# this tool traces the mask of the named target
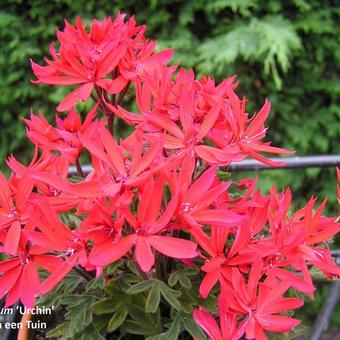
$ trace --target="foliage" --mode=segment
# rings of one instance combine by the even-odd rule
[[[83,338],[88,339],[91,335],[101,339],[105,339],[101,334],[108,332],[112,338],[120,338],[131,334],[144,336],[148,339],[170,339],[175,340],[180,338],[185,339],[193,338],[206,339],[205,335],[196,324],[191,316],[193,307],[202,302],[198,292],[199,281],[194,282],[195,289],[191,292],[190,308],[187,299],[187,291],[185,287],[176,284],[171,289],[165,282],[150,278],[146,282],[138,273],[114,276],[123,270],[128,272],[128,268],[121,262],[114,270],[109,271],[111,279],[107,277],[105,286],[103,280],[99,286],[97,279],[83,282],[74,286],[71,292],[69,288],[71,281],[79,283],[79,276],[70,274],[57,289],[40,299],[39,304],[46,307],[54,305],[58,312],[66,306],[65,321],[49,331],[47,336],[65,339]],[[181,270],[182,277],[190,281],[194,272],[186,268]],[[162,319],[159,308],[171,308],[168,318]],[[204,304],[208,309],[210,304],[210,311],[213,304],[210,297]],[[65,290],[60,300],[60,290]]]

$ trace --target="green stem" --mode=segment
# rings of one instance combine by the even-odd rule
[[[108,128],[114,138],[115,135],[114,131],[115,123],[115,115],[112,113],[111,113],[108,120]]]
[[[77,158],[76,162],[76,166],[77,172],[79,177],[85,178],[85,175],[82,169],[81,165],[79,161],[79,158]]]
[[[130,83],[129,81],[127,84],[120,94],[119,99],[118,97],[117,105],[120,105],[124,98],[127,93]]]
[[[72,269],[75,271],[88,281],[90,281],[94,278],[82,268],[78,266],[77,266]]]

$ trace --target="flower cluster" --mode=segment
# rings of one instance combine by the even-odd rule
[[[156,275],[155,267],[160,257],[177,259],[184,265],[198,267],[201,272],[200,296],[207,298],[212,290],[218,292],[218,325],[213,314],[198,306],[193,313],[194,319],[211,339],[239,339],[244,335],[249,339],[267,339],[264,331],[287,332],[300,322],[284,313],[302,306],[302,300],[285,296],[289,288],[313,296],[314,288],[310,272],[311,267],[316,267],[330,278],[340,276],[340,270],[333,261],[325,242],[340,231],[340,224],[333,219],[322,215],[325,202],[317,206],[315,197],[302,209],[292,213],[290,189],[279,193],[273,188],[265,197],[256,188],[256,181],[248,179],[239,182],[225,181],[219,175],[220,167],[250,157],[272,166],[281,166],[267,158],[262,153],[287,154],[291,152],[262,141],[266,135],[265,122],[270,111],[270,104],[267,99],[259,112],[251,116],[246,110],[246,99],[237,97],[235,76],[216,84],[212,77],[195,78],[194,72],[168,65],[173,50],[155,51],[156,43],[145,38],[145,27],[136,25],[134,18],[127,20],[122,13],[116,19],[94,20],[88,32],[79,17],[74,26],[65,21],[65,30],[57,32],[58,46],[50,44],[51,59],[45,59],[47,66],[40,66],[32,61],[32,68],[39,84],[78,86],[56,107],[59,112],[67,111],[63,117],[56,115],[56,125],[52,126],[42,115],[32,114],[26,121],[28,139],[35,145],[34,157],[27,167],[11,156],[6,162],[12,173],[8,180],[0,173],[0,237],[1,251],[7,258],[0,263],[0,297],[6,296],[6,307],[19,300],[28,307],[33,307],[36,297],[51,291],[74,267],[101,276],[105,267],[119,260],[134,262],[145,277]],[[125,139],[114,136],[115,122],[118,118],[134,129]],[[74,108],[78,101],[92,101],[93,107],[84,118]],[[127,98],[136,100],[138,113],[128,111],[124,106]],[[80,163],[80,156],[91,159],[91,170],[85,174]],[[75,165],[78,171],[77,179],[68,174],[70,165]],[[62,218],[69,215],[77,217],[73,223]]]

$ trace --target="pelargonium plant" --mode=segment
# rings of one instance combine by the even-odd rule
[[[172,49],[157,51],[155,42],[145,38],[146,26],[137,26],[134,18],[119,14],[115,19],[93,20],[88,30],[78,17],[75,26],[66,21],[64,30],[57,32],[57,43],[50,46],[50,59],[46,58],[44,66],[31,62],[36,84],[73,87],[58,106],[55,127],[41,115],[32,114],[25,120],[28,138],[35,148],[33,159],[27,167],[11,156],[6,160],[11,172],[9,179],[0,174],[0,223],[1,229],[0,296],[6,300],[5,307],[20,301],[25,306],[54,305],[65,317],[49,335],[67,338],[127,338],[139,335],[153,339],[241,339],[266,339],[269,332],[281,333],[290,331],[301,322],[293,317],[292,311],[303,306],[302,293],[313,299],[314,288],[311,271],[316,269],[329,278],[339,277],[340,270],[333,261],[327,243],[340,229],[335,217],[323,216],[324,202],[318,205],[314,196],[301,210],[293,211],[291,190],[277,192],[274,186],[266,196],[256,189],[256,180],[232,181],[227,170],[229,164],[250,157],[270,166],[282,166],[262,154],[291,154],[264,141],[267,129],[265,123],[270,111],[268,99],[257,113],[249,114],[246,109],[246,99],[236,95],[237,82],[234,75],[218,84],[209,75],[196,79],[194,71],[168,65],[173,53]],[[76,109],[79,102],[87,102],[88,114],[80,114]],[[118,123],[129,133],[127,137],[118,134]],[[70,167],[77,169],[77,176],[69,172]]]

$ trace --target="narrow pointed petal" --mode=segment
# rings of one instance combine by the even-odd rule
[[[271,109],[271,105],[269,101],[266,99],[264,104],[260,111],[255,115],[245,132],[246,136],[250,137],[257,133],[264,128],[264,124],[268,116]]]
[[[97,266],[103,266],[114,262],[118,260],[127,253],[128,253],[136,241],[136,235],[131,235],[121,239],[114,243],[112,242],[105,243],[104,245],[95,247],[91,252],[89,256],[89,262]]]
[[[143,237],[139,237],[136,243],[135,252],[136,259],[143,272],[149,272],[153,266],[155,261],[155,259],[151,248],[149,243],[148,242],[147,238]]]
[[[39,275],[37,269],[32,261],[28,261],[28,263],[24,266],[22,274],[21,287],[20,286],[21,294],[21,299],[23,303],[26,307],[30,308],[34,307],[35,303],[35,299],[38,295],[40,291],[40,286],[41,284]]]
[[[212,271],[207,273],[204,277],[199,288],[199,292],[200,294],[203,298],[207,298],[211,290],[216,284],[218,281],[220,276],[218,270],[214,271]]]
[[[78,88],[73,91],[63,99],[63,101],[58,105],[57,110],[58,112],[62,112],[70,110],[76,103],[80,100],[84,102],[89,98],[94,87],[94,83],[85,83]]]
[[[119,174],[126,176],[127,174],[126,168],[123,155],[116,142],[113,137],[105,127],[101,126],[100,127],[100,136],[103,144],[107,152],[107,154],[112,166],[117,170]]]
[[[283,299],[279,299],[276,301],[272,301],[261,310],[261,313],[266,314],[274,314],[284,312],[292,309],[296,309],[302,307],[304,303],[303,300],[302,300],[295,298],[281,298]]]
[[[197,309],[195,309],[193,315],[195,321],[205,332],[209,337],[212,340],[223,340],[221,333],[215,320],[212,315],[208,313],[205,309],[201,308]]]
[[[183,239],[166,236],[149,236],[149,242],[157,251],[170,257],[179,258],[195,258],[198,254],[196,249],[197,245],[193,242]]]
[[[256,318],[257,320],[261,325],[264,329],[273,332],[286,332],[290,330],[300,324],[301,321],[296,319],[283,316],[275,315],[257,315]]]
[[[20,275],[22,270],[22,266],[16,266],[8,271],[0,277],[0,298],[2,298],[14,285],[17,281]]]
[[[240,224],[244,219],[244,217],[238,214],[228,210],[202,210],[191,214],[194,219],[200,223],[216,225],[233,226]]]
[[[8,254],[15,255],[17,252],[20,239],[21,235],[21,226],[19,222],[18,221],[14,221],[8,231],[7,234],[5,242],[5,249]]]
[[[59,266],[53,270],[50,276],[42,283],[41,288],[41,294],[45,294],[51,290],[56,286],[57,286],[60,281],[71,271],[73,267],[72,263],[66,260]]]

